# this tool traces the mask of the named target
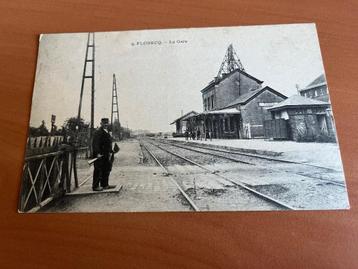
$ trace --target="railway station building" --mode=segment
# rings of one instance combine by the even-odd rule
[[[191,130],[200,130],[200,133],[207,137],[228,139],[233,138],[237,139],[242,138],[264,138],[264,133],[263,124],[265,119],[272,117],[266,109],[286,99],[286,96],[268,86],[262,87],[262,81],[240,69],[236,69],[228,73],[226,73],[210,82],[209,85],[201,90],[203,106],[203,112],[186,118]]]
[[[217,76],[205,87],[201,90],[203,111],[199,113],[192,111],[172,122],[176,124],[176,134],[182,134],[186,131],[200,133],[202,138],[207,137],[223,139],[244,139],[257,138],[280,139],[299,141],[336,141],[336,134],[334,121],[329,98],[326,80],[324,74],[320,75],[304,88],[299,90],[299,95],[288,97],[268,86],[263,86],[263,81],[246,72],[231,44],[227,50]]]

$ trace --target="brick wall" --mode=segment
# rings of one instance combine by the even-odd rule
[[[316,115],[308,114],[304,114],[300,115],[294,115],[290,116],[289,121],[289,123],[291,131],[292,139],[296,141],[315,141],[316,137],[318,136],[320,132]]]
[[[271,113],[261,106],[259,106],[259,103],[271,103],[280,102],[284,100],[283,98],[267,90],[260,94],[248,103],[241,107],[241,111],[242,121],[245,124],[250,123],[251,129],[251,137],[264,137],[263,121],[267,119],[271,119]]]
[[[333,116],[328,113],[326,115],[326,119],[328,131],[330,137],[336,141],[336,131],[334,125],[334,120]]]
[[[316,141],[321,134],[317,116],[317,113],[325,113],[325,108],[293,108],[288,110],[289,118],[289,122],[292,138],[293,140],[298,141]]]
[[[251,90],[257,89],[261,88],[261,84],[258,83],[254,80],[240,73],[239,76],[238,80],[239,80],[241,84],[240,89],[240,95],[246,94],[247,93]]]
[[[211,88],[202,94],[203,105],[203,109],[205,111],[204,100],[214,95],[214,108],[209,110],[221,109],[225,107],[229,104],[234,101],[241,95],[245,94],[251,89],[257,89],[262,86],[254,80],[238,72],[236,72],[230,76],[222,81],[217,85]]]
[[[314,99],[326,102],[330,102],[329,98],[327,85],[322,85],[320,86],[306,90],[302,90],[300,93],[300,95],[305,97]]]

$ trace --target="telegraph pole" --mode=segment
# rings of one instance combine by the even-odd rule
[[[112,96],[112,104],[111,115],[111,119],[112,133],[114,136],[116,135],[120,136],[121,135],[116,132],[115,133],[115,128],[119,127],[120,123],[119,122],[119,114],[118,99],[117,90],[116,77],[114,73],[113,75]],[[117,123],[116,127],[115,124],[115,123]],[[119,136],[118,138],[120,138]]]
[[[78,111],[77,118],[79,124],[81,117],[82,102],[84,89],[84,87],[86,79],[89,79],[91,83],[91,110],[90,133],[90,142],[91,140],[93,135],[94,127],[94,104],[95,82],[95,38],[94,33],[88,33],[86,51],[83,71],[81,87],[80,98]],[[90,67],[90,72],[88,72],[88,67]]]

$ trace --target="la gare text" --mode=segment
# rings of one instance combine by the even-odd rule
[[[132,42],[131,45],[134,46],[152,46],[159,45],[157,46],[163,45],[170,44],[168,45],[181,44],[187,44],[188,42],[187,40],[183,40],[180,39],[176,40],[171,40],[163,41],[159,40],[147,41],[142,41]]]

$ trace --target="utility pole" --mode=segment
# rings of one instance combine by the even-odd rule
[[[77,119],[79,124],[81,117],[82,101],[83,97],[84,87],[86,79],[89,79],[91,83],[91,110],[90,133],[90,142],[92,139],[94,128],[94,104],[95,82],[95,37],[94,33],[88,33],[86,51],[83,71],[81,87],[80,98]],[[88,72],[88,70],[89,65],[90,66],[90,70]]]
[[[119,117],[118,97],[117,93],[117,90],[116,77],[114,73],[113,75],[112,96],[112,103],[111,116],[111,120],[112,132],[113,136],[117,136],[118,134],[118,138],[120,138],[120,134],[121,133],[117,132],[121,130],[116,130],[116,128],[120,128]]]

